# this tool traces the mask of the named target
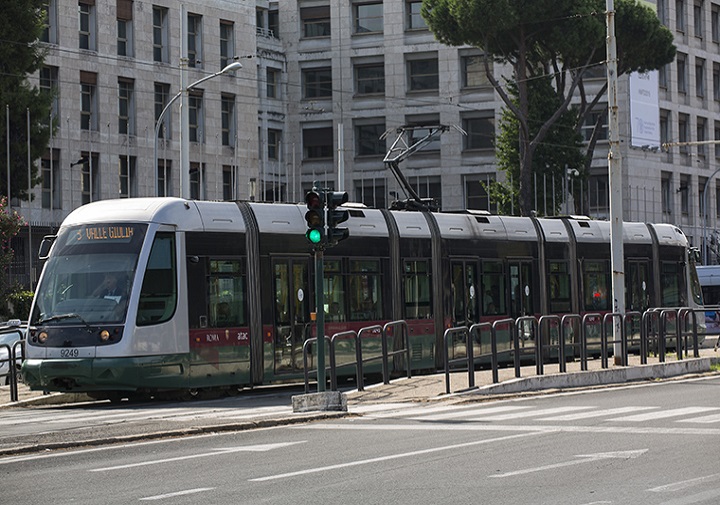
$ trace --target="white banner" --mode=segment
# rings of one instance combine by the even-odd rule
[[[637,72],[632,73],[629,78],[630,96],[630,114],[631,146],[642,148],[660,148],[659,110],[658,91],[658,71],[650,71],[642,74]]]

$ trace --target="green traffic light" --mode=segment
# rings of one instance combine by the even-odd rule
[[[306,234],[306,236],[311,243],[316,244],[320,243],[322,239],[322,235],[319,229],[310,229]]]

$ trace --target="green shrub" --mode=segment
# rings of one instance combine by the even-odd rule
[[[8,299],[10,307],[8,319],[20,319],[24,321],[28,320],[30,314],[30,310],[34,294],[32,291],[20,290],[15,290],[8,295]]]

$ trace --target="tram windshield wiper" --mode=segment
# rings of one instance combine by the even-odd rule
[[[53,321],[57,321],[65,319],[72,319],[72,318],[80,320],[86,327],[90,327],[89,323],[82,318],[79,314],[75,313],[68,313],[66,314],[62,314],[56,315],[41,319],[38,322],[38,324],[42,324]]]

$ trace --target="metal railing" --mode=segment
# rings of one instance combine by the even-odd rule
[[[359,391],[364,391],[364,364],[381,360],[383,383],[389,385],[390,377],[389,357],[404,357],[404,363],[394,367],[395,371],[404,368],[408,379],[412,377],[411,364],[411,350],[407,323],[403,320],[387,322],[384,326],[377,325],[361,328],[358,333],[352,330],[336,333],[331,337],[325,336],[325,341],[329,348],[329,368],[330,386],[332,391],[338,391],[337,371],[339,368],[355,366],[356,372],[356,386]],[[349,339],[353,339],[355,350],[355,361],[337,364],[337,342]],[[310,347],[317,342],[317,338],[313,337],[305,340],[303,347],[304,379],[305,394],[309,392],[309,380],[311,374],[317,377],[317,370],[311,370],[308,366],[308,358]],[[380,335],[381,351],[379,355],[366,358],[363,357],[362,342],[368,340],[368,335]],[[403,347],[389,351],[388,346],[388,335],[392,335],[394,343],[402,342]],[[395,332],[399,332],[400,339],[395,338],[399,335]]]
[[[24,345],[25,341],[23,332],[19,329],[0,331],[3,335],[16,333],[18,336],[18,340],[12,344],[4,344],[0,345],[0,361],[0,366],[7,364],[8,371],[0,375],[0,378],[6,379],[9,385],[10,397],[10,402],[16,402],[19,400],[18,385],[18,374],[17,365],[24,360]]]
[[[637,343],[642,365],[646,363],[651,347],[655,348],[660,362],[665,362],[668,340],[676,340],[677,359],[683,359],[683,348],[688,356],[692,346],[694,357],[699,357],[698,312],[704,314],[705,308],[685,308],[651,309],[643,313],[631,311],[624,314],[614,313],[598,313],[555,315],[522,317],[472,325],[449,328],[443,334],[446,393],[450,395],[450,370],[453,365],[464,365],[456,371],[468,371],[468,388],[475,389],[475,367],[479,361],[487,360],[487,354],[478,356],[473,349],[476,335],[490,333],[491,349],[489,355],[493,383],[499,383],[499,355],[498,346],[497,334],[499,326],[510,326],[511,337],[508,341],[516,378],[521,378],[521,356],[527,357],[532,353],[536,368],[536,375],[543,375],[545,362],[557,358],[560,374],[567,371],[567,362],[579,358],[582,372],[588,370],[588,354],[599,355],[602,369],[609,368],[610,345],[620,344],[619,364],[626,367],[629,362],[629,341]],[[463,357],[450,359],[450,345],[464,342],[466,351]],[[611,337],[613,325],[620,323],[620,335],[616,341]],[[634,323],[639,323],[637,330]]]

